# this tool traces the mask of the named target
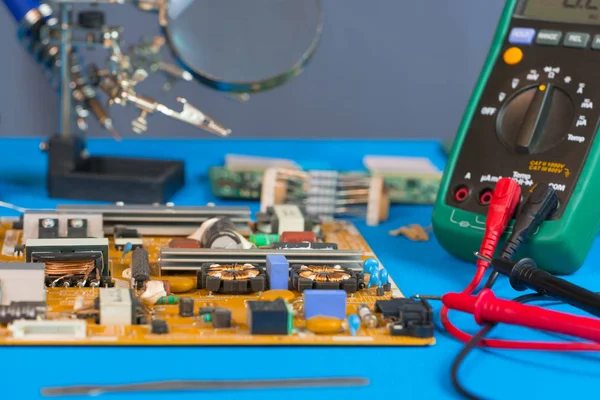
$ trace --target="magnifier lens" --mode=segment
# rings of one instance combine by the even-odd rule
[[[168,11],[168,25],[165,31],[167,38],[176,57],[200,81],[221,91],[244,92],[255,92],[268,89],[283,83],[297,75],[315,51],[319,40],[322,26],[321,0],[170,0]]]

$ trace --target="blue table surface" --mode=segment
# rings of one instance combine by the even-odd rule
[[[450,383],[449,367],[463,345],[440,329],[436,334],[437,345],[425,348],[362,347],[70,347],[0,347],[2,366],[0,399],[39,399],[41,387],[80,384],[111,384],[184,379],[244,379],[349,376],[368,377],[370,386],[355,388],[235,391],[126,394],[103,395],[108,399],[196,399],[208,396],[212,399],[281,399],[326,398],[330,400],[356,398],[426,399],[458,398]],[[441,168],[446,160],[438,142],[408,141],[279,141],[218,140],[188,141],[129,140],[119,143],[108,140],[90,140],[89,147],[90,154],[185,159],[187,186],[172,199],[178,205],[201,205],[211,201],[225,205],[246,204],[257,210],[257,204],[218,200],[211,195],[207,182],[207,167],[223,163],[225,153],[247,154],[291,158],[310,168],[362,169],[362,155],[370,154],[416,156],[428,157]],[[600,378],[600,359],[594,354],[488,350],[475,350],[468,358],[459,374],[467,387],[486,398],[566,398],[597,390],[596,379]],[[405,294],[440,294],[463,289],[474,274],[473,264],[456,260],[445,253],[435,240],[419,243],[388,235],[388,230],[412,223],[429,225],[432,208],[428,206],[399,206],[392,206],[389,220],[378,227],[368,227],[358,219],[356,224]],[[31,139],[7,139],[0,141],[3,151],[0,160],[0,199],[29,208],[52,207],[59,203],[82,203],[78,201],[49,199],[45,191],[46,158],[38,149],[39,141]],[[600,279],[595,265],[600,259],[600,246],[595,245],[584,268],[568,279],[600,292]],[[520,328],[500,326],[492,333],[494,337],[534,340],[558,340],[551,335]],[[477,328],[471,317],[454,312],[452,316],[458,325],[472,332]],[[509,298],[518,296],[502,278],[494,291],[499,297]],[[579,313],[566,305],[556,309]],[[3,215],[15,215],[6,209]],[[437,312],[440,304],[433,304]]]

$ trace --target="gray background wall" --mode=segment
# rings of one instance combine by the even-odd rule
[[[307,70],[292,82],[268,92],[254,95],[249,103],[243,104],[196,83],[178,84],[168,96],[172,98],[178,95],[186,97],[204,111],[232,129],[235,137],[430,138],[438,137],[449,138],[453,136],[487,53],[504,1],[500,0],[324,0],[325,27],[321,44],[317,54]],[[58,100],[35,63],[16,40],[16,26],[5,9],[0,6],[0,46],[4,58],[0,63],[0,136],[43,136],[56,130]],[[125,25],[127,42],[135,43],[141,35],[153,36],[159,33],[155,15],[143,13],[129,6],[112,6],[107,8],[107,22],[112,25]],[[210,137],[201,131],[164,117],[156,116],[150,119],[150,128],[145,136],[188,137]],[[118,129],[127,137],[137,136],[128,128],[136,112],[116,106],[110,109]],[[138,90],[161,99],[160,88],[164,79],[157,75],[141,85]],[[90,136],[107,136],[90,120]],[[97,59],[103,54],[98,51],[90,57]]]

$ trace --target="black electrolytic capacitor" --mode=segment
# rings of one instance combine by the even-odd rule
[[[236,232],[236,227],[230,219],[226,217],[221,217],[210,226],[204,233],[201,240],[202,245],[206,248],[229,249],[237,249],[242,248],[242,240]]]
[[[183,297],[184,298],[180,298],[179,305],[179,313],[181,317],[192,317],[194,314],[194,300],[193,298]]]
[[[131,267],[132,277],[134,280],[138,289],[142,289],[144,282],[151,280],[150,279],[150,268],[148,252],[143,248],[138,248],[133,251],[132,256]]]

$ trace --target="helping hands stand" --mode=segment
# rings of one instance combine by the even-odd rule
[[[48,44],[56,44],[59,50],[60,64],[60,101],[59,134],[52,137],[41,147],[49,154],[48,161],[47,188],[50,197],[103,201],[118,201],[140,203],[164,203],[185,184],[184,162],[178,161],[90,156],[86,148],[86,142],[83,134],[73,135],[71,131],[73,104],[73,82],[77,82],[74,72],[81,74],[80,68],[74,71],[72,63],[73,47],[77,42],[73,40],[71,16],[73,3],[121,3],[125,1],[107,0],[58,0],[60,23],[60,40],[53,43],[51,33],[46,32]],[[81,87],[82,99],[87,108],[105,128],[117,135],[112,126],[112,121],[97,100],[92,87]],[[163,112],[159,103],[137,95],[129,90],[127,99],[142,109],[142,114],[134,123],[134,127],[144,125],[146,115],[155,111]],[[175,118],[199,125],[208,119],[199,111],[181,99],[185,109],[182,113],[172,112]],[[101,17],[96,25],[86,27],[98,29],[104,25]],[[85,125],[79,113],[78,124],[82,129]],[[101,40],[101,46],[106,48],[106,42]],[[118,35],[118,31],[113,31],[112,35]],[[144,107],[135,103],[137,99]],[[95,44],[87,42],[83,45]]]

